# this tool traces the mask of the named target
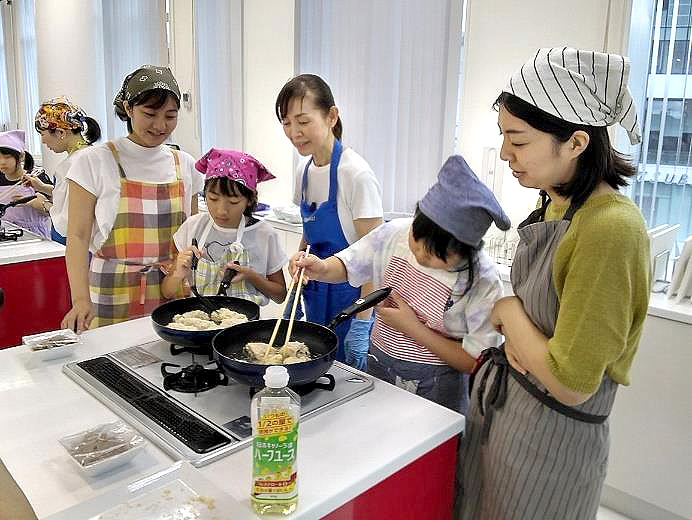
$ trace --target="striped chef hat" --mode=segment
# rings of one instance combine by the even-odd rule
[[[509,83],[504,90],[556,117],[572,123],[593,126],[608,126],[619,123],[627,132],[632,145],[642,142],[635,106],[627,85],[630,67],[629,59],[620,55],[562,47],[564,48],[542,48],[511,77]]]

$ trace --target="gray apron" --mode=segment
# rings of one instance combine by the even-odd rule
[[[468,520],[543,520],[547,519],[574,520],[595,519],[607,467],[609,444],[608,416],[616,394],[617,384],[605,375],[597,392],[584,403],[575,407],[567,407],[550,396],[543,385],[531,375],[523,376],[508,365],[503,349],[489,349],[483,353],[484,360],[474,377],[466,432],[459,452],[457,518]],[[552,282],[552,266],[554,254],[578,207],[572,204],[562,220],[545,222],[544,217],[548,201],[544,196],[544,203],[518,227],[520,239],[511,272],[513,289],[533,322],[548,338],[553,336],[560,302]]]

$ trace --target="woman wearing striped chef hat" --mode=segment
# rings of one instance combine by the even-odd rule
[[[618,55],[564,48],[541,49],[515,73],[495,103],[503,142],[501,154],[522,186],[541,190],[542,204],[519,225],[520,242],[512,266],[511,279],[515,295],[497,301],[491,320],[505,336],[504,346],[483,352],[473,377],[471,403],[464,442],[460,452],[458,517],[465,519],[595,519],[606,470],[609,444],[608,419],[618,386],[629,384],[629,372],[640,338],[649,298],[649,248],[645,225],[638,207],[617,191],[636,170],[611,146],[606,127],[618,123],[625,128],[633,145],[640,141],[636,110],[628,89],[629,59]]]

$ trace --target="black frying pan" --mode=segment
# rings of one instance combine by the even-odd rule
[[[173,320],[174,315],[194,310],[206,310],[202,305],[197,297],[188,297],[167,302],[156,308],[151,315],[154,330],[161,338],[178,346],[191,348],[208,349],[211,345],[213,337],[218,333],[219,329],[196,331],[179,330],[165,326]],[[207,296],[206,298],[218,308],[225,307],[229,309],[246,315],[249,320],[256,320],[259,316],[259,306],[254,302],[240,298],[225,296]]]
[[[372,307],[385,300],[391,292],[391,288],[382,288],[359,300],[336,316],[327,327],[304,321],[295,321],[290,340],[303,342],[309,347],[312,359],[309,361],[285,365],[289,373],[289,385],[294,386],[309,383],[316,380],[327,372],[335,359],[338,339],[333,330],[338,325],[359,312]],[[243,349],[248,342],[269,342],[276,323],[276,319],[266,319],[240,324],[218,332],[212,341],[213,355],[219,367],[229,376],[242,383],[256,387],[264,387],[263,376],[268,365],[244,362],[247,357]],[[284,344],[288,321],[283,319],[274,344],[279,345]]]

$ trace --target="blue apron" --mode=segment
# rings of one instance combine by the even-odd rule
[[[310,253],[323,259],[331,256],[349,246],[338,217],[337,206],[337,192],[338,188],[337,169],[342,151],[342,146],[339,140],[335,139],[330,162],[329,199],[316,208],[307,203],[305,195],[307,187],[308,170],[312,157],[305,167],[302,182],[301,212],[305,242],[311,246]],[[352,304],[360,295],[360,289],[353,287],[348,283],[330,284],[322,282],[310,281],[302,291],[308,321],[324,325],[328,324],[338,313]],[[344,339],[350,327],[352,318],[336,327],[335,332],[339,341],[337,356],[337,360],[345,362]]]

